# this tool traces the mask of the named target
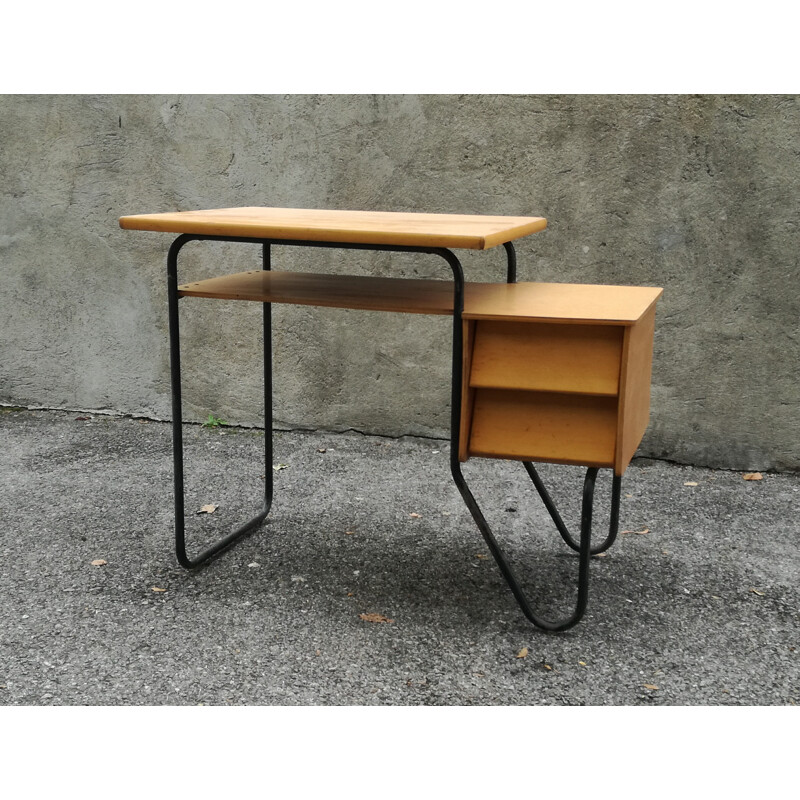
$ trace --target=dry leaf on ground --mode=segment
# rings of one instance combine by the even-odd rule
[[[420,518],[421,516],[421,515],[415,512],[413,512],[409,514],[410,517],[415,518]]]
[[[746,473],[742,476],[744,480],[755,481],[762,480],[763,478],[762,474],[758,472],[752,473]]]
[[[758,589],[751,587],[750,590],[753,593],[759,596],[765,596],[765,593],[758,590]]]
[[[523,647],[518,653],[515,658],[524,658],[528,655],[528,651],[529,652],[527,647]]]
[[[168,591],[164,588],[153,586],[152,588],[151,586],[151,591],[160,593]]]
[[[200,514],[205,513],[209,514],[214,513],[219,506],[219,504],[206,504],[201,506],[200,510],[195,513]]]
[[[658,686],[651,684],[643,684],[642,687],[651,690],[658,690],[659,688]]]
[[[631,534],[642,535],[649,533],[649,528],[645,528],[637,531],[633,530],[627,530],[621,531],[621,535]]]
[[[381,614],[377,613],[363,613],[358,616],[364,621],[376,623],[393,623],[394,619],[390,619]]]
[[[96,566],[103,566],[107,564],[107,561],[103,559],[96,559],[91,562],[91,565]]]
[[[488,559],[488,556],[486,554],[482,554],[478,553],[479,554],[475,554],[475,557],[483,560]]]

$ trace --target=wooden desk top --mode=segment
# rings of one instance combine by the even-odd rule
[[[542,230],[547,226],[546,219],[539,217],[527,217],[330,210],[293,209],[258,207],[221,209],[121,216],[119,223],[122,229],[274,239],[290,239],[327,242],[477,249],[487,249]]]

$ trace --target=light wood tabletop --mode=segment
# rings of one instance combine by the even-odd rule
[[[542,217],[500,216],[364,211],[296,209],[259,207],[221,209],[132,215],[119,218],[119,225],[125,229],[222,236],[343,243],[458,248],[483,250],[544,230],[548,222]]]

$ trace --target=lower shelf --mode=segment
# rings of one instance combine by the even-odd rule
[[[179,296],[255,301],[356,309],[439,315],[451,315],[453,311],[453,281],[292,272],[274,270],[270,271],[255,270],[247,272],[221,276],[178,286]]]
[[[468,455],[604,467],[613,467],[617,435],[617,398],[613,397],[482,388],[475,390]]]
[[[342,308],[442,315],[451,315],[453,311],[453,283],[449,281],[276,271],[253,270],[248,272],[222,276],[179,286],[179,295],[183,296],[309,305]]]

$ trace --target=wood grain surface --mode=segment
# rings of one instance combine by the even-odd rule
[[[618,393],[623,332],[623,326],[577,324],[573,325],[531,322],[504,322],[484,320],[476,322],[475,342],[472,356],[470,386],[546,391],[553,391],[614,396]]]
[[[399,245],[476,249],[483,250],[543,230],[547,224],[544,218],[532,217],[335,210],[292,209],[260,207],[233,208],[132,215],[120,217],[119,224],[123,229],[259,238],[286,239],[346,243]]]
[[[181,285],[179,289],[182,295],[211,298],[234,299],[432,314],[451,314],[453,307],[453,282],[446,281],[296,272],[253,270]],[[497,284],[490,283],[465,283],[464,319],[515,321],[550,321],[556,323],[590,323],[610,325],[632,325],[656,302],[663,290],[657,288],[538,283]]]

